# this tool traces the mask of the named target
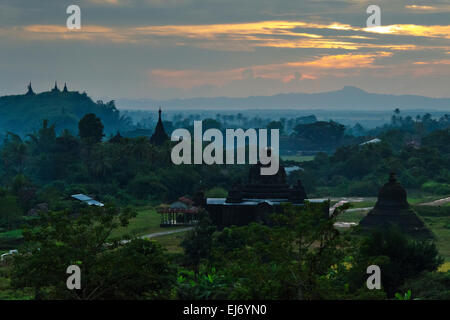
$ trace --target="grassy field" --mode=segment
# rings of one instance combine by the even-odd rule
[[[360,202],[353,202],[351,203],[352,207],[350,208],[365,208],[372,207],[374,206],[376,202],[376,198],[369,199],[365,198],[365,200]]]
[[[154,240],[158,242],[159,243],[171,253],[183,253],[183,250],[180,245],[184,238],[186,234],[186,232],[179,232],[181,233],[172,234],[153,238],[152,240]]]
[[[112,237],[121,237],[128,234],[132,236],[141,236],[154,233],[180,229],[186,227],[176,227],[164,228],[160,227],[160,216],[154,208],[145,207],[138,209],[138,214],[136,218],[131,219],[129,225],[125,228],[118,229],[113,233]],[[186,232],[177,233],[151,238],[152,241],[157,241],[171,253],[182,253],[183,251],[180,245],[186,233]]]
[[[418,205],[413,207],[416,211],[422,218],[426,224],[433,232],[436,236],[438,249],[440,253],[445,259],[446,262],[450,262],[450,207],[446,206],[422,206]]]
[[[369,212],[367,211],[356,211],[352,212],[345,212],[339,215],[336,220],[339,222],[352,222],[359,223],[359,221]]]
[[[9,251],[9,249],[14,249],[21,245],[23,239],[22,238],[22,230],[20,229],[15,229],[17,230],[13,230],[5,232],[0,233],[0,254],[2,254]]]
[[[314,159],[315,156],[304,156],[294,155],[292,156],[281,156],[282,160],[287,161],[303,162],[315,160]]]
[[[122,237],[128,234],[132,236],[141,236],[154,233],[178,229],[183,227],[164,228],[160,227],[160,214],[158,214],[154,208],[145,207],[138,209],[138,214],[136,218],[131,219],[129,224],[126,228],[122,227],[118,229],[113,232],[112,237]]]
[[[444,257],[446,262],[450,262],[450,226],[448,217],[428,217],[424,219],[430,228],[435,234],[437,238],[437,244],[440,254]]]

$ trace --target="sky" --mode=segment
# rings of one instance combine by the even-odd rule
[[[122,0],[43,0],[39,1],[19,0],[0,0],[0,95],[24,93],[30,80],[36,92],[46,91],[57,81],[62,86],[66,81],[69,90],[86,91],[90,96],[114,99],[125,98],[149,98],[158,99],[225,96],[240,97],[298,92],[311,93],[338,90],[345,86],[356,86],[369,92],[396,94],[416,94],[434,97],[450,97],[450,0],[422,1],[384,0],[378,1],[348,0]],[[81,30],[68,30],[66,7],[75,4],[81,8]],[[366,10],[369,5],[378,5],[381,10],[381,26],[367,28],[366,21],[369,15]]]

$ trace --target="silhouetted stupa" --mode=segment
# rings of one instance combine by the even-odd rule
[[[164,144],[169,138],[164,129],[164,128],[161,117],[161,112],[162,114],[161,108],[159,108],[159,118],[153,135],[151,136],[150,141],[153,144],[159,146]]]
[[[66,83],[64,85],[63,92],[67,93],[68,91]]]
[[[403,232],[413,236],[429,237],[433,235],[431,233],[426,227],[421,219],[416,214],[407,201],[407,193],[400,183],[396,179],[395,174],[391,173],[388,182],[380,189],[377,202],[372,210],[361,220],[360,225],[363,230],[388,227],[387,226],[394,225],[400,228]]]
[[[57,86],[57,82],[55,80],[55,85],[53,89],[50,91],[55,93],[57,92],[60,92]]]
[[[26,96],[34,96],[35,94],[33,90],[31,84],[31,80],[29,84],[27,87],[28,90],[27,91]]]

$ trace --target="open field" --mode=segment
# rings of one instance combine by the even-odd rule
[[[336,219],[339,222],[352,222],[359,223],[359,221],[369,212],[364,210],[359,211],[345,212],[339,215]]]
[[[315,156],[307,156],[294,155],[290,156],[281,156],[281,159],[285,161],[289,161],[302,162],[310,161],[314,160]]]
[[[450,262],[450,207],[446,206],[427,206],[417,205],[413,207],[416,211],[422,218],[426,224],[433,232],[436,236],[438,249],[440,253],[445,259],[446,262]]]
[[[160,227],[160,216],[154,208],[145,207],[138,209],[138,214],[136,218],[131,219],[129,225],[125,228],[121,228],[113,232],[113,237],[121,237],[128,234],[132,236],[142,236],[157,233],[178,230],[187,227],[176,227],[164,228]],[[151,238],[152,241],[157,241],[171,253],[182,253],[183,249],[179,246],[187,232],[178,232],[180,233],[169,234]]]
[[[153,233],[162,232],[166,231],[180,229],[184,227],[164,228],[160,227],[160,216],[154,208],[145,207],[139,209],[136,218],[131,219],[127,227],[122,227],[118,229],[113,232],[112,237],[122,237],[128,234],[131,236],[141,236]]]
[[[22,242],[22,230],[20,229],[15,229],[17,230],[13,230],[6,232],[0,233],[0,255],[9,251],[9,249],[14,249],[19,246]]]

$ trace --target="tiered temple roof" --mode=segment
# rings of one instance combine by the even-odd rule
[[[282,202],[303,203],[307,196],[300,180],[293,186],[289,186],[286,181],[286,174],[284,166],[280,165],[278,172],[274,175],[260,175],[261,168],[267,166],[258,162],[258,164],[251,166],[249,173],[249,180],[247,184],[243,185],[237,185],[229,192],[229,196],[226,201],[228,203],[238,203],[253,199],[270,199]]]
[[[261,175],[261,167],[265,166],[259,163],[250,168],[248,183],[244,184],[237,183],[229,192],[227,198],[208,198],[203,200],[204,194],[200,192],[196,199],[196,204],[206,208],[214,224],[221,228],[226,226],[237,225],[244,225],[254,222],[270,223],[270,215],[276,211],[283,212],[282,204],[290,203],[295,206],[303,207],[307,196],[300,180],[293,186],[289,186],[286,180],[286,172],[284,167],[280,165],[278,173],[272,176]],[[324,214],[328,215],[328,207],[322,204],[323,201],[318,201],[320,206],[324,209]]]

